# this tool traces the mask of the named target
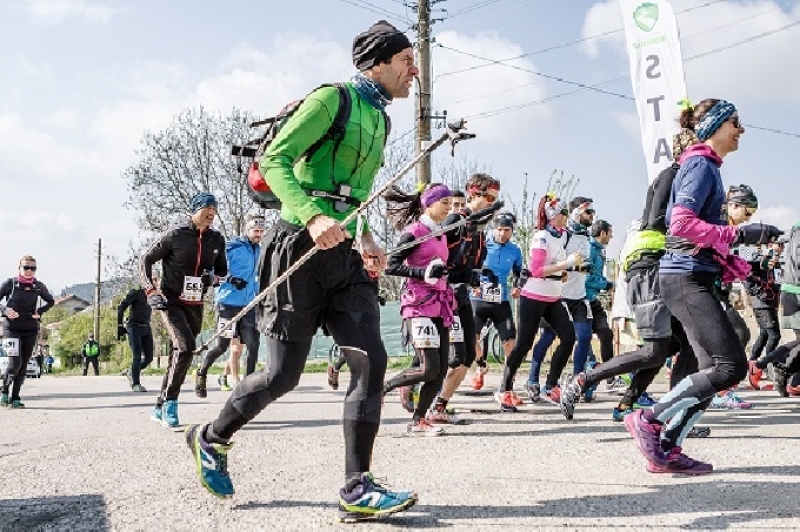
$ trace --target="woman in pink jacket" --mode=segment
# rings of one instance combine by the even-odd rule
[[[448,250],[445,234],[428,240],[390,257],[386,273],[407,278],[401,297],[401,313],[406,337],[413,345],[416,357],[420,362],[392,377],[384,384],[384,394],[399,387],[409,387],[422,382],[419,399],[407,430],[408,436],[435,436],[443,433],[442,429],[431,424],[424,418],[442,384],[448,368],[449,344],[449,330],[453,322],[454,294],[446,279],[447,272],[445,264],[448,257]],[[426,236],[438,228],[448,215],[453,194],[444,184],[430,184],[415,195],[409,195],[395,188],[385,196],[390,206],[387,210],[399,229],[404,228],[398,244],[403,245]]]

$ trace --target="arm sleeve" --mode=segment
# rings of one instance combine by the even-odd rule
[[[40,283],[40,293],[39,297],[46,303],[38,308],[37,312],[40,316],[47,311],[53,307],[55,302],[53,296],[49,291],[44,283]]]
[[[514,278],[518,278],[520,275],[524,265],[523,262],[522,250],[518,248],[518,254],[512,266],[512,273]]]
[[[220,277],[224,277],[228,275],[227,246],[225,245],[221,247],[222,252],[217,255],[214,265],[214,274]],[[224,239],[220,234],[220,238],[224,243]]]
[[[647,207],[647,217],[644,221],[643,225],[651,229],[666,233],[666,207],[669,202],[672,181],[667,174],[675,171],[669,167],[660,174],[653,184],[652,196]]]
[[[168,230],[161,234],[159,237],[144,254],[140,258],[139,268],[140,282],[146,293],[157,288],[152,281],[152,268],[155,263],[161,260],[168,255],[172,248],[172,231]]]
[[[124,320],[124,314],[127,309],[132,303],[135,293],[135,289],[133,289],[128,292],[126,296],[120,303],[118,307],[117,318],[117,323],[122,324]]]
[[[386,274],[395,276],[415,278],[420,279],[424,278],[424,271],[419,268],[414,268],[407,266],[404,262],[411,254],[415,249],[412,247],[390,256],[387,263]],[[398,242],[398,246],[407,244],[415,240],[414,236],[409,233],[404,233],[400,238]]]
[[[726,226],[711,224],[700,219],[695,212],[688,208],[676,205],[672,208],[670,227],[670,231],[672,235],[686,238],[697,244],[720,244],[718,243],[730,244],[736,237],[738,229],[734,226]]]
[[[13,279],[9,278],[0,285],[0,301],[9,297],[11,293],[11,289],[13,284]]]
[[[271,190],[287,208],[296,214],[304,225],[315,216],[324,214],[307,196],[294,172],[294,165],[313,144],[324,136],[332,124],[340,103],[338,89],[334,87],[323,87],[308,96],[283,126],[266,151],[260,162],[260,170]]]
[[[451,230],[446,233],[446,236],[448,247],[450,247],[458,243],[461,239],[461,235],[462,227],[458,227]],[[442,226],[447,226],[452,225],[460,221],[463,217],[462,215],[455,213],[447,216],[445,220],[442,224]]]
[[[540,248],[535,248],[531,250],[530,270],[533,277],[542,278],[544,277],[544,266],[546,261],[547,255],[546,249]]]

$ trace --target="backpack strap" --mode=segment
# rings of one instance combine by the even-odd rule
[[[317,88],[314,92],[320,88],[332,86],[337,88],[339,96],[339,105],[333,121],[331,125],[324,135],[319,139],[305,152],[304,157],[308,161],[320,148],[325,143],[332,140],[334,141],[334,151],[344,137],[348,120],[350,116],[352,108],[352,99],[349,91],[347,87],[344,83],[336,83],[334,84],[324,84]]]

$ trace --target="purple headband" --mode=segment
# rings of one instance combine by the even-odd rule
[[[452,193],[446,185],[441,184],[437,184],[424,191],[421,195],[421,202],[423,207],[427,208],[443,198],[452,197]]]

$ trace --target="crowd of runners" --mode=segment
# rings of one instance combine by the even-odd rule
[[[281,204],[279,220],[267,229],[263,215],[249,216],[243,235],[227,242],[212,226],[219,205],[212,193],[200,192],[190,200],[191,218],[162,234],[140,258],[141,289],[132,289],[118,310],[119,338],[127,335],[135,356],[129,376],[131,389],[141,393],[140,372],[152,359],[151,309],[164,321],[174,347],[151,418],[169,427],[180,427],[179,395],[198,347],[205,294],[214,289],[219,331],[194,375],[194,393],[206,398],[208,369],[230,346],[234,355],[218,385],[232,392],[216,419],[186,427],[185,434],[201,484],[216,497],[235,493],[228,467],[234,435],[269,405],[298,386],[315,333],[322,328],[340,346],[341,358],[327,370],[330,385],[337,389],[344,364],[350,372],[342,419],[345,456],[343,484],[338,494],[339,519],[348,522],[404,511],[418,500],[415,492],[388,490],[372,474],[372,453],[387,393],[396,392],[409,415],[408,436],[439,436],[447,425],[465,422],[450,405],[459,386],[483,389],[487,354],[478,341],[487,322],[495,327],[506,359],[494,398],[502,412],[515,412],[526,403],[551,402],[569,419],[580,418],[580,403],[592,401],[600,384],[621,394],[610,419],[624,423],[652,473],[709,474],[714,468],[685,454],[684,439],[709,436],[710,428],[696,425],[707,407],[750,408],[735,393],[736,386],[775,390],[783,396],[800,396],[800,273],[797,262],[800,229],[786,236],[777,227],[750,221],[759,203],[747,185],[724,187],[720,170],[724,158],[738,148],[743,129],[736,106],[726,100],[706,99],[683,109],[673,148],[674,161],[647,189],[644,211],[627,235],[617,272],[606,272],[605,249],[615,234],[611,223],[597,216],[590,197],[561,198],[550,192],[541,195],[526,257],[514,239],[517,217],[500,206],[501,181],[483,172],[466,177],[460,191],[439,183],[420,184],[414,191],[390,185],[383,191],[388,217],[399,232],[398,247],[389,254],[377,245],[364,218],[351,216],[374,201],[372,190],[391,126],[384,109],[396,98],[406,98],[418,72],[409,38],[382,20],[354,39],[352,60],[359,73],[345,84],[321,87],[308,95],[257,157],[254,168]],[[53,303],[45,286],[35,279],[36,261],[27,255],[20,263],[20,274],[0,285],[7,350],[16,348],[3,380],[0,404],[21,408],[19,394],[39,317]],[[387,355],[381,336],[378,274],[405,277],[400,302],[404,340],[413,347],[413,363],[395,375],[386,375]],[[639,344],[635,350],[617,354],[605,302],[613,294],[633,319]],[[729,297],[733,283],[741,283],[752,305],[759,329],[748,358],[749,329]],[[657,400],[646,392],[664,366],[668,367],[670,390]],[[341,130],[331,133],[345,99],[350,114]],[[246,375],[238,379],[238,354],[247,349]],[[794,329],[795,339],[780,346],[780,328]],[[255,371],[261,341],[266,349],[265,370]],[[530,354],[528,377],[517,381],[517,372]],[[543,383],[539,374],[548,352],[552,353]],[[761,380],[769,366],[774,383]],[[591,345],[596,336],[599,361]],[[463,382],[474,365],[474,377]]]

